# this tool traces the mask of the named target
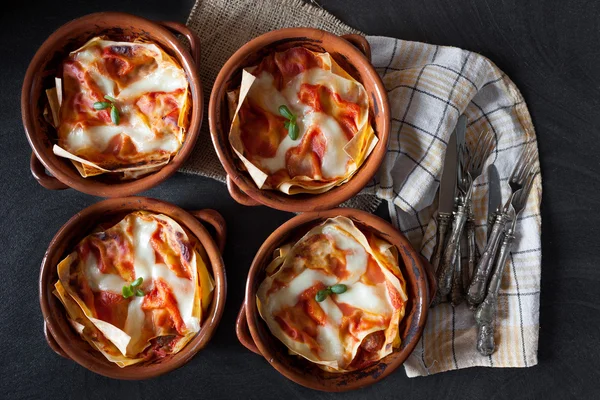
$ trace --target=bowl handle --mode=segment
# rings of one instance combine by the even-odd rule
[[[258,206],[262,204],[252,198],[242,191],[233,181],[228,174],[226,181],[228,190],[231,196],[234,200],[240,204],[247,206]]]
[[[71,358],[64,352],[60,346],[56,341],[51,333],[48,329],[46,322],[44,322],[44,335],[49,346],[55,353],[67,359]]]
[[[188,211],[192,215],[203,222],[211,225],[215,229],[216,233],[217,244],[220,252],[223,253],[225,247],[227,230],[225,221],[221,214],[214,210],[210,209],[205,209],[201,210]]]
[[[432,264],[423,256],[421,256],[422,264],[423,262],[423,267],[427,276],[427,279],[429,288],[428,293],[429,291],[429,305],[434,300],[437,290],[437,281]]]
[[[60,181],[56,178],[47,174],[44,166],[39,160],[36,155],[32,152],[30,163],[30,169],[33,176],[37,181],[40,185],[47,189],[54,190],[61,190],[66,189],[69,187]]]
[[[191,54],[193,58],[197,68],[199,68],[200,64],[200,41],[198,37],[185,25],[181,23],[177,22],[169,21],[158,21],[158,23],[173,32],[178,33],[186,37],[189,42],[191,50]]]
[[[262,355],[258,349],[249,331],[246,314],[245,307],[245,301],[241,307],[236,320],[236,334],[241,344],[249,350],[259,355]]]
[[[347,34],[340,36],[349,42],[363,53],[370,62],[371,60],[371,50],[370,45],[364,36],[356,34]]]

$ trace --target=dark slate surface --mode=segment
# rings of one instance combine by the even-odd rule
[[[597,140],[600,136],[600,24],[600,2],[523,0],[487,1],[395,0],[320,0],[323,6],[345,21],[367,33],[469,48],[490,58],[516,82],[527,101],[538,133],[544,184],[543,208],[543,262],[539,366],[526,369],[495,369],[477,368],[443,373],[431,377],[408,379],[401,370],[375,386],[342,396],[307,390],[284,378],[259,357],[243,349],[234,336],[234,320],[243,296],[245,274],[256,250],[269,233],[292,215],[260,207],[252,209],[237,205],[230,199],[224,186],[211,180],[179,174],[146,194],[188,208],[214,208],[222,212],[229,223],[230,232],[226,256],[229,290],[226,310],[218,331],[209,346],[186,366],[161,378],[140,382],[115,381],[94,374],[54,354],[44,342],[37,288],[39,265],[48,242],[64,222],[76,212],[100,199],[70,190],[53,192],[40,188],[28,171],[30,150],[22,129],[19,104],[21,84],[27,65],[39,45],[56,28],[71,19],[94,11],[115,10],[130,12],[154,19],[185,21],[194,1],[190,0],[157,1],[105,0],[101,2],[68,1],[39,3],[16,1],[3,6],[0,16],[0,85],[2,229],[0,238],[2,253],[0,296],[0,398],[188,399],[253,398],[412,398],[416,399],[541,398],[600,398],[600,290],[600,247],[599,240],[600,172]]]

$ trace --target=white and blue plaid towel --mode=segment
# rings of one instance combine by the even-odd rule
[[[509,197],[508,177],[525,144],[535,140],[533,125],[524,100],[513,82],[490,61],[481,55],[460,49],[380,37],[367,37],[372,47],[372,61],[387,88],[392,112],[392,124],[387,156],[378,175],[364,191],[387,201],[392,221],[426,257],[430,257],[436,245],[437,194],[448,140],[460,114],[468,117],[467,144],[472,150],[481,131],[490,131],[495,137],[495,148],[483,168],[492,163],[496,165],[503,183],[503,201]],[[464,303],[456,307],[446,302],[431,309],[422,339],[405,365],[408,376],[426,375],[448,370],[477,366],[498,367],[527,367],[537,364],[541,262],[541,219],[540,214],[541,178],[538,174],[526,206],[517,223],[516,236],[500,290],[496,323],[496,352],[488,357],[481,356],[476,349],[477,327],[472,313]],[[473,199],[477,246],[483,251],[487,235],[487,175],[483,174],[474,183]]]

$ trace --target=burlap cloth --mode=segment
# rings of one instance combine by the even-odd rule
[[[437,192],[448,139],[460,114],[468,117],[467,144],[473,149],[479,134],[486,129],[494,134],[495,147],[484,168],[494,162],[500,174],[504,201],[509,197],[508,176],[524,145],[535,141],[534,129],[524,100],[514,83],[487,58],[466,50],[382,37],[367,37],[372,49],[372,63],[381,77],[388,92],[392,113],[391,133],[386,157],[377,175],[354,200],[347,205],[372,211],[382,199],[388,202],[392,222],[424,256],[429,257],[436,243]],[[431,309],[421,341],[404,365],[408,376],[426,375],[449,370],[477,366],[500,367],[527,367],[537,364],[541,267],[541,176],[538,175],[525,209],[517,221],[515,239],[500,289],[495,334],[497,349],[492,356],[482,357],[475,348],[477,328],[471,311],[463,304],[456,307],[446,303]],[[218,71],[232,53],[249,40],[268,31],[285,27],[306,26],[320,28],[336,34],[359,33],[320,8],[295,0],[270,1],[266,0],[197,0],[187,24],[200,37],[202,49],[201,77],[207,100]],[[196,149],[181,171],[225,181],[225,174],[214,152],[208,129],[208,123],[204,123]],[[487,174],[483,174],[474,183],[473,195],[477,245],[482,252],[487,236]]]

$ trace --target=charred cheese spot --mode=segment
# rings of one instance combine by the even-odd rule
[[[102,49],[102,59],[106,70],[111,78],[123,85],[141,79],[143,74],[135,74],[141,69],[151,69],[156,68],[156,63],[154,55],[148,52],[144,47],[135,45],[123,45],[108,45]]]
[[[283,52],[280,52],[269,55],[263,59],[254,72],[255,74],[259,74],[264,71],[269,73],[273,76],[276,83],[276,87],[280,90],[293,78],[299,74],[311,68],[323,68],[323,61],[313,53],[306,49],[301,47],[295,47]]]

